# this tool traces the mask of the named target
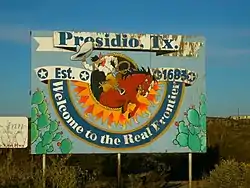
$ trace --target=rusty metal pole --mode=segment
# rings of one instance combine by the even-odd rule
[[[188,161],[189,165],[188,163],[189,169],[189,188],[192,188],[192,153],[189,153],[188,157],[189,155],[188,159],[189,157]]]
[[[117,156],[117,186],[118,188],[122,188],[121,181],[121,153],[118,153]]]
[[[42,157],[42,165],[43,179],[43,188],[46,188],[46,154],[43,154]]]

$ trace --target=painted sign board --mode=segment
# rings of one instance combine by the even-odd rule
[[[0,117],[0,148],[26,148],[28,145],[28,118],[26,117]]]
[[[35,31],[31,33],[32,43],[32,54],[31,71],[32,91],[31,130],[32,154],[87,153],[139,153],[162,152],[178,153],[183,152],[206,152],[206,106],[205,83],[205,60],[204,37],[194,37],[177,35],[139,34],[111,33],[56,31]]]

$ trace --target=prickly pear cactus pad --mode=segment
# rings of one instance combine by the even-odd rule
[[[191,36],[179,35],[112,33],[61,31],[33,31],[31,35],[31,92],[32,96],[31,103],[31,154],[62,154],[109,153],[166,153],[206,152],[206,128],[205,47],[204,38],[200,36]]]
[[[59,153],[59,152],[63,154],[67,154],[71,152],[73,146],[71,140],[63,135],[63,129],[61,129],[60,122],[57,120],[53,120],[50,113],[48,109],[48,101],[47,101],[43,91],[42,91],[38,89],[32,94],[32,99],[31,104],[32,102],[31,115],[31,143],[33,147],[35,149],[34,153],[38,154]]]
[[[206,97],[203,93],[200,97],[200,102],[198,107],[197,108],[193,105],[184,113],[185,119],[182,120],[175,123],[175,124],[177,128],[177,133],[176,137],[173,141],[174,144],[183,147],[189,148],[191,152],[206,152],[206,115],[207,111],[206,110]]]

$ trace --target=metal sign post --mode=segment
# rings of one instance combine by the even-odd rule
[[[43,177],[43,188],[46,188],[46,154],[43,154],[42,157],[42,163]]]
[[[192,153],[189,153],[189,162],[188,160],[189,166],[188,164],[189,168],[189,188],[192,188]]]
[[[119,152],[117,155],[117,187],[119,188],[123,187],[121,185],[121,155]]]
[[[9,169],[12,163],[13,158],[12,157],[13,153],[12,155],[12,149],[9,149],[9,152],[7,154],[7,169],[9,173]]]

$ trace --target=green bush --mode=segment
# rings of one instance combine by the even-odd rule
[[[209,176],[206,178],[206,186],[204,187],[211,188],[249,188],[250,186],[250,171],[248,166],[241,162],[238,162],[234,160],[222,160],[220,164],[215,166],[215,169],[211,171]]]

